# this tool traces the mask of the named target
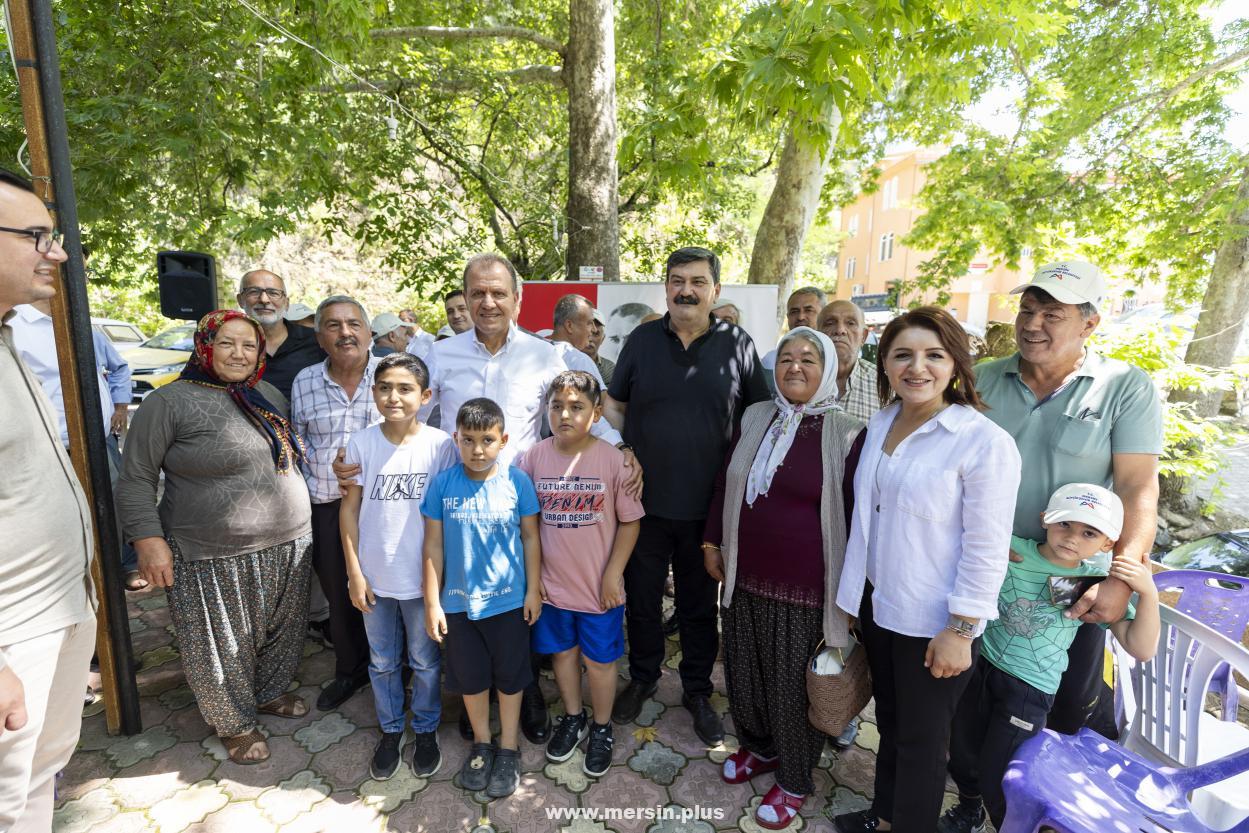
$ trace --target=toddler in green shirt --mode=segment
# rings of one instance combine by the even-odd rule
[[[1072,483],[1055,490],[1041,519],[1047,537],[1043,543],[1012,536],[1010,563],[998,600],[999,617],[987,624],[973,676],[961,700],[952,726],[949,771],[959,789],[960,801],[939,820],[938,833],[977,833],[984,829],[985,812],[1000,829],[1006,810],[1001,781],[1017,747],[1041,730],[1067,664],[1067,652],[1082,622],[1065,614],[1068,607],[1094,581],[1109,575],[1123,581],[1139,596],[1135,607],[1130,605],[1126,617],[1108,627],[1127,652],[1142,662],[1154,657],[1160,630],[1157,592],[1148,565],[1127,555],[1108,559],[1123,526],[1123,504],[1113,492],[1094,484]]]

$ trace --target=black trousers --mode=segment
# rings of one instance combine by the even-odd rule
[[[996,828],[1000,828],[1005,816],[1006,806],[1001,779],[1020,744],[1042,731],[1054,697],[1000,669],[981,656],[975,666],[971,679],[959,703],[951,734],[949,773],[958,786],[960,797],[970,799],[981,798]]]
[[[865,590],[859,617],[871,675],[879,739],[872,810],[879,819],[891,822],[894,833],[934,833],[943,801],[952,718],[978,659],[980,640],[972,642],[972,667],[955,677],[936,679],[923,664],[930,638],[906,636],[880,627],[874,621],[870,585]]]
[[[1102,678],[1105,643],[1105,630],[1097,623],[1084,623],[1077,631],[1075,639],[1068,651],[1068,664],[1048,716],[1047,726],[1055,731],[1066,734],[1073,734],[1086,725],[1097,708],[1104,684]]]
[[[674,577],[676,610],[682,654],[679,670],[684,690],[687,694],[709,696],[713,691],[711,676],[718,651],[717,610],[718,583],[705,570],[701,546],[704,520],[674,520],[648,515],[642,519],[638,539],[624,574],[626,594],[626,621],[629,644],[629,667],[632,680],[648,684],[658,681],[665,654],[662,614],[663,593],[670,561]]]
[[[339,677],[359,677],[367,674],[369,651],[362,615],[350,602],[344,556],[339,529],[339,513],[341,501],[336,500],[328,503],[312,504],[313,565],[329,607],[330,632],[336,657],[335,675]]]

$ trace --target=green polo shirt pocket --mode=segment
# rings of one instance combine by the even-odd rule
[[[1064,415],[1056,429],[1054,437],[1054,446],[1060,452],[1071,456],[1082,457],[1108,446],[1100,417],[1079,418],[1069,415]]]

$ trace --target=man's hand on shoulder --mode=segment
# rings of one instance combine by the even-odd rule
[[[5,731],[15,731],[24,727],[27,722],[27,714],[24,699],[24,687],[11,666],[0,667],[0,735]]]
[[[340,495],[345,497],[350,487],[356,485],[355,478],[361,471],[361,466],[357,464],[348,464],[345,460],[345,449],[340,447],[331,466],[338,483]]]
[[[634,453],[633,448],[623,444],[622,451],[624,455],[624,464],[629,470],[629,475],[624,484],[626,493],[630,496],[639,499],[641,498],[643,486],[643,470]]]

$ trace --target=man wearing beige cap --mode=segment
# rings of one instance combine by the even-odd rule
[[[1011,291],[1022,296],[1014,327],[1018,353],[977,366],[977,389],[989,408],[986,415],[1015,438],[1023,463],[1013,531],[1020,538],[1043,540],[1040,518],[1052,493],[1061,485],[1077,482],[1098,484],[1115,491],[1124,506],[1123,528],[1113,553],[1145,561],[1154,541],[1158,492],[1158,458],[1163,448],[1160,395],[1142,370],[1096,353],[1085,344],[1098,325],[1105,300],[1105,279],[1091,263],[1068,261],[1043,265],[1031,281]],[[1096,624],[1121,620],[1131,591],[1124,583],[1112,578],[1101,584],[1074,605],[1070,612],[1085,622],[1069,652],[1069,662],[1047,724],[1058,731],[1073,732],[1090,720],[1100,695],[1104,631]]]
[[[403,352],[408,344],[407,329],[407,324],[395,314],[390,312],[385,312],[378,315],[373,319],[371,327],[374,345],[372,349],[372,355],[382,357],[395,352]]]

